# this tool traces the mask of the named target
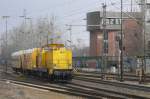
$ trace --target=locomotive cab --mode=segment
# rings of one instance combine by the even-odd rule
[[[47,67],[49,70],[49,74],[51,74],[57,78],[71,78],[72,74],[72,51],[68,49],[65,48],[63,44],[50,44],[48,47],[44,48],[46,52],[46,61]]]

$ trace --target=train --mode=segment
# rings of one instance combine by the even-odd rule
[[[17,73],[21,73],[30,75],[34,75],[42,77],[45,77],[51,80],[72,80],[72,75],[73,71],[72,64],[72,53],[71,49],[66,48],[64,45],[65,44],[49,44],[40,48],[36,48],[24,50],[22,50],[12,53],[12,69]]]

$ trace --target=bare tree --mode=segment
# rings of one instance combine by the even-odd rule
[[[27,21],[25,25],[25,23],[23,23],[9,31],[8,44],[8,52],[10,56],[11,54],[11,53],[15,51],[28,49],[31,48],[38,47],[48,44],[46,43],[51,43],[50,40],[53,40],[53,44],[54,43],[59,40],[61,40],[61,35],[58,30],[59,29],[55,22],[56,20],[54,16],[53,16],[49,18],[41,18],[37,19],[37,20],[33,25],[33,23],[31,20],[29,24]],[[4,36],[6,35],[2,34],[2,42],[3,40],[1,51],[5,50],[5,49],[4,42],[5,44]]]

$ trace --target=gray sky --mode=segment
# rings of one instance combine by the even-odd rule
[[[47,17],[53,15],[57,17],[57,23],[66,34],[65,34],[69,39],[69,34],[65,25],[66,24],[75,24],[79,25],[80,24],[84,25],[87,23],[82,19],[86,18],[86,14],[87,12],[100,10],[101,6],[102,3],[106,1],[107,5],[108,5],[107,10],[114,11],[119,11],[120,3],[120,0],[0,0],[0,16],[8,15],[11,16],[8,21],[8,25],[9,29],[11,29],[15,26],[19,25],[19,24],[24,20],[18,17],[22,15],[23,15],[23,9],[26,9],[27,15],[27,17],[32,17],[34,22],[37,18],[42,18]],[[73,41],[75,42],[77,38],[83,39],[86,45],[88,45],[89,41],[89,35],[85,27],[73,27],[72,31],[73,35]],[[124,0],[124,9],[125,11],[129,11],[130,9],[129,5],[131,0]],[[2,19],[0,19],[0,32],[4,32],[5,31],[5,27],[4,20]],[[133,5],[133,9],[135,12],[138,8],[137,6]],[[111,4],[114,3],[113,5]],[[136,0],[132,0],[134,1]]]

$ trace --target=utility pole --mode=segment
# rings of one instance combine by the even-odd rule
[[[26,9],[23,10],[23,15],[18,17],[24,18],[24,25],[26,25],[26,19],[27,19],[26,15],[27,17],[26,13]]]
[[[102,75],[103,74],[102,80],[103,79],[105,75],[104,75],[107,65],[107,61],[108,47],[108,34],[106,30],[106,6],[107,8],[106,3],[104,4],[103,2],[102,6],[103,10],[103,16],[102,21],[103,31],[102,30],[103,34],[102,49],[102,66],[103,64],[102,69],[102,73],[103,71]],[[100,15],[100,17],[101,17],[101,16]]]
[[[70,44],[70,48],[72,48],[72,25],[65,25],[70,27],[67,29],[69,31],[70,35],[70,42],[69,40]]]
[[[120,81],[123,81],[123,71],[124,73],[123,68],[124,70],[123,63],[123,0],[121,0],[121,36],[120,40],[121,38],[120,43]]]
[[[143,32],[143,64],[141,70],[142,68],[142,76],[140,77],[142,77],[140,82],[143,82],[145,77],[146,64],[146,60],[145,56],[146,52],[145,53],[146,49],[146,42],[147,44],[146,35],[146,19],[145,21],[146,15],[146,0],[141,0],[141,13],[143,17],[142,18]]]
[[[29,47],[29,46],[32,46],[32,43],[33,43],[33,38],[30,37],[31,34],[33,34],[32,19],[31,17],[26,17],[25,20],[29,20],[30,21],[30,29],[31,29],[31,33],[30,32],[26,36],[27,37],[27,46]],[[32,39],[32,41],[30,41]],[[26,24],[28,24],[26,23]],[[30,38],[31,38],[31,39]],[[31,44],[31,45],[30,45]]]
[[[23,18],[24,21],[23,25],[24,23],[24,31],[21,31],[25,34],[22,35],[27,36],[25,35],[26,25],[26,18],[27,20],[26,15],[26,9],[23,10],[23,15],[18,17]],[[24,50],[26,48],[24,44],[23,46]],[[22,42],[26,42],[26,40],[25,40]]]
[[[6,28],[5,35],[6,33],[5,42],[5,55],[4,53],[5,57],[5,64],[6,68],[5,69],[5,73],[7,73],[8,63],[8,47],[7,49],[8,45],[8,30],[7,32],[8,24],[8,18],[11,16],[3,16],[2,16],[4,20],[5,18],[5,30]]]
[[[133,10],[133,0],[131,0],[131,7],[130,12],[134,11]]]
[[[53,37],[55,37],[55,33],[54,26],[55,25],[54,22],[54,17],[52,17],[50,21],[49,18],[43,18],[45,21],[47,19],[48,24],[47,37],[46,35],[47,41],[47,46],[49,43],[49,35],[50,37],[50,43],[52,44],[57,42],[54,40],[57,40]],[[49,29],[50,29],[50,30],[49,31]]]
[[[54,23],[53,22],[55,21],[49,22],[48,20],[49,25],[51,28],[51,41],[52,45],[54,43],[56,43],[55,33],[54,28]],[[48,40],[47,43],[49,43],[49,39],[50,31],[48,29],[48,35],[47,36]],[[54,20],[53,18],[52,20]]]

